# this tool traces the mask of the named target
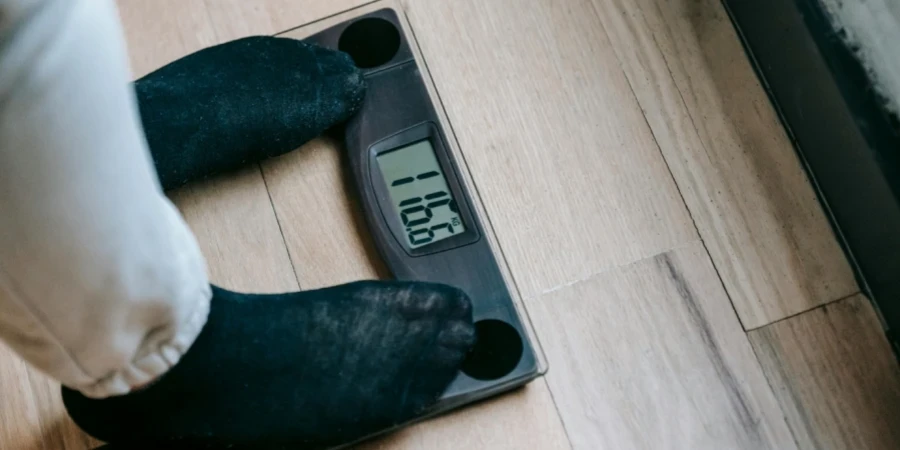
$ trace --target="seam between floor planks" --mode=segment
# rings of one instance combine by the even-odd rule
[[[523,297],[523,299],[533,300],[551,293],[592,280],[607,273],[635,265],[647,260],[652,259],[671,252],[690,247],[698,243],[702,243],[702,239],[698,238],[693,240],[685,242],[670,248],[647,255],[625,263],[607,266],[600,270],[593,272],[586,276],[561,284],[527,297]]]
[[[857,296],[862,295],[868,298],[865,294],[860,291],[858,291],[847,296],[826,302],[809,309],[773,321],[763,325],[745,330],[748,333],[762,329],[767,327],[773,325],[793,319],[808,313],[811,313],[816,311],[853,298]],[[872,305],[873,309],[876,305]]]

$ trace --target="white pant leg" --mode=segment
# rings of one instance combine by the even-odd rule
[[[206,321],[211,296],[205,264],[193,235],[159,186],[141,128],[129,76],[123,37],[112,0],[0,0],[0,338],[23,358],[67,386],[96,398],[125,393],[170,369],[193,342]]]

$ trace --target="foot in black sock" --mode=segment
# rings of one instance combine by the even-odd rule
[[[363,77],[348,55],[293,39],[258,36],[239,39],[204,49],[179,59],[141,78],[134,83],[143,126],[161,184],[165,190],[212,175],[235,169],[245,164],[291,151],[347,119],[357,111],[363,100],[365,88]]]
[[[457,374],[457,369],[475,340],[470,301],[460,290],[442,285],[398,282],[358,282],[325,289],[278,295],[246,295],[215,288],[208,322],[197,341],[172,370],[143,390],[119,397],[96,400],[63,388],[64,403],[73,420],[88,433],[119,448],[173,448],[180,443],[187,448],[247,448],[256,450],[274,448],[324,448],[350,442],[401,423],[427,411]]]

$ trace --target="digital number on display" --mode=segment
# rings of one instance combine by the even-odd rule
[[[430,141],[424,140],[405,147],[377,155],[376,160],[387,184],[394,209],[404,227],[407,243],[413,249],[451,237],[465,231],[455,200],[452,196],[446,179],[438,162]]]

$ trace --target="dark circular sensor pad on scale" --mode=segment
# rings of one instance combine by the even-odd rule
[[[339,50],[349,54],[359,68],[365,69],[380,66],[390,61],[398,51],[401,41],[400,33],[392,22],[378,18],[365,18],[352,23],[341,34],[338,45]]]
[[[490,319],[475,322],[477,342],[462,366],[461,370],[470,377],[481,380],[488,380],[499,379],[513,371],[518,364],[523,352],[523,343],[520,334],[512,325],[499,320]]]

